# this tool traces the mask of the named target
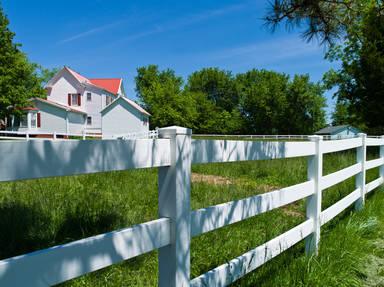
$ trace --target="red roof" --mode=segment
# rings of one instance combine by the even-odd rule
[[[65,66],[65,69],[71,73],[78,81],[82,83],[91,84],[97,87],[105,90],[115,95],[117,95],[118,92],[121,85],[122,79],[120,78],[105,78],[93,79],[89,79],[76,72],[68,67]]]
[[[97,86],[101,87],[111,93],[116,95],[118,93],[121,83],[121,79],[119,78],[111,78],[109,79],[89,79],[91,83]]]

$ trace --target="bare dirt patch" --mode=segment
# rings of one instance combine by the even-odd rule
[[[192,182],[195,183],[206,183],[214,185],[229,185],[233,184],[233,181],[232,181],[228,178],[220,176],[214,175],[208,175],[196,173],[192,173]]]
[[[304,212],[300,210],[298,205],[292,204],[289,205],[282,208],[283,213],[288,216],[300,218],[300,217],[304,217]]]
[[[226,177],[214,175],[209,175],[197,173],[192,173],[192,183],[204,183],[218,186],[223,184],[224,186],[236,184],[239,185],[254,185],[254,183],[250,183],[242,179],[233,179]],[[299,209],[299,205],[294,203],[289,205],[282,208],[282,210],[286,215],[294,217],[303,217],[303,212]],[[255,191],[260,194],[268,192],[275,190],[277,190],[281,187],[264,184],[256,184],[255,187]]]
[[[192,173],[192,182],[195,183],[205,183],[215,185],[235,185],[246,186],[254,186],[257,193],[263,193],[279,189],[279,187],[265,184],[258,184],[254,182],[250,182],[246,180],[242,179],[236,179],[215,175],[209,175],[197,173]]]
[[[366,261],[366,265],[364,266],[366,278],[365,279],[364,286],[369,287],[380,287],[384,286],[384,258],[382,258],[382,250],[384,250],[384,240],[380,239],[377,240],[377,241],[373,243],[376,247],[377,249],[376,253],[379,253],[377,254],[371,254],[367,256]]]

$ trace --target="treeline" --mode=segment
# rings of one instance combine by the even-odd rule
[[[151,128],[176,125],[192,128],[194,133],[215,134],[310,134],[326,125],[324,109],[326,105],[322,86],[318,83],[311,82],[308,75],[296,75],[292,78],[285,74],[272,71],[255,69],[242,73],[234,75],[230,72],[216,68],[206,68],[191,74],[186,82],[171,69],[161,70],[155,65],[137,68],[136,85],[136,92],[140,103],[152,116],[150,122]]]

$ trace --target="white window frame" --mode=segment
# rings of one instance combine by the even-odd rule
[[[78,98],[78,94],[76,93],[72,94],[71,95],[71,106],[79,106]]]
[[[36,129],[37,127],[37,113],[31,113],[31,119],[30,117],[31,123],[31,128],[32,128]]]
[[[110,104],[112,101],[112,97],[107,95],[106,96],[106,106]]]
[[[28,128],[28,114],[23,114],[24,115],[21,115],[19,120],[20,122],[19,121],[19,126],[22,128]]]

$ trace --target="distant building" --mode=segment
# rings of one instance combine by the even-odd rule
[[[349,125],[340,125],[338,126],[332,126],[326,127],[320,130],[315,133],[317,135],[325,136],[329,136],[331,140],[332,139],[336,139],[347,138],[358,136],[356,135],[362,132],[358,129]]]
[[[126,133],[135,132],[148,131],[149,112],[147,112],[134,102],[126,97],[121,78],[95,79],[89,79],[67,67],[64,67],[49,81],[45,87],[47,91],[47,99],[35,98],[31,100],[32,105],[30,107],[23,109],[23,116],[19,118],[14,117],[8,121],[8,129],[18,131],[29,132],[37,134],[52,133],[81,134],[85,132],[89,134],[102,134],[102,115],[111,110],[116,111],[116,116],[108,112],[108,120],[112,117],[112,122],[104,125],[103,131],[109,134],[120,131]]]

